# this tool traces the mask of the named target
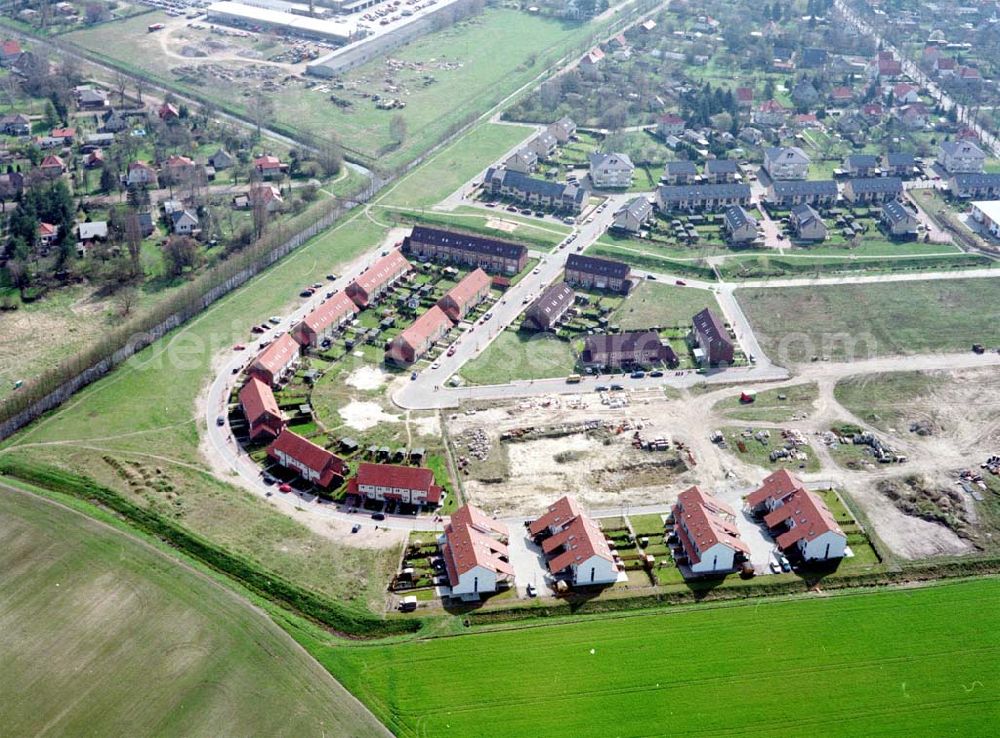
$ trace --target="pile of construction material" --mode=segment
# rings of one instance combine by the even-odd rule
[[[485,432],[479,428],[468,431],[457,439],[457,444],[466,448],[471,456],[479,460],[484,460],[488,457],[491,450],[491,441]]]

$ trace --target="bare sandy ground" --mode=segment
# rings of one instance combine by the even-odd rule
[[[387,414],[379,403],[370,401],[360,401],[356,400],[337,410],[346,425],[360,431],[366,430],[376,426],[382,422],[400,422],[400,416]]]
[[[352,372],[345,380],[345,384],[363,390],[374,390],[383,386],[387,380],[387,375],[380,368],[373,366],[362,366]]]

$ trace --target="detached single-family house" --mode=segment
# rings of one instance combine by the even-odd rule
[[[673,113],[666,113],[658,118],[657,123],[657,133],[664,138],[668,136],[679,136],[683,135],[686,125],[684,119]]]
[[[171,121],[180,117],[179,109],[174,105],[172,103],[164,102],[159,108],[157,112],[159,118],[165,122]]]
[[[0,66],[7,68],[13,66],[20,58],[23,52],[19,41],[15,39],[4,39],[0,45]]]
[[[288,169],[288,165],[281,162],[277,157],[270,155],[263,155],[254,159],[254,170],[264,179],[270,179],[279,177]]]
[[[6,135],[17,136],[28,136],[31,132],[31,122],[29,117],[22,113],[16,113],[14,114],[6,115],[0,118],[0,131]]]
[[[549,125],[547,131],[556,138],[560,145],[566,144],[576,135],[577,129],[576,123],[570,117],[564,117],[559,120]]]
[[[129,164],[125,182],[129,186],[146,186],[154,188],[158,186],[158,177],[155,169],[144,161],[134,161]]]
[[[808,204],[803,203],[792,207],[789,216],[789,224],[797,239],[807,241],[823,241],[827,238],[828,230],[820,214]]]
[[[77,98],[77,105],[82,110],[102,110],[108,107],[109,103],[107,95],[104,91],[87,86],[77,88],[76,92]]]
[[[770,528],[778,546],[786,553],[795,553],[805,561],[818,560],[822,561],[843,558],[846,552],[847,538],[820,497],[800,486],[764,516],[764,522]]]
[[[899,83],[894,86],[892,90],[894,103],[898,105],[911,104],[920,102],[919,87],[905,83]]]
[[[766,150],[763,167],[772,180],[803,180],[807,178],[810,159],[800,147],[773,147]]]
[[[854,95],[853,91],[851,88],[844,86],[837,86],[832,89],[829,96],[831,104],[838,106],[844,106],[848,105],[853,101]]]
[[[801,79],[793,88],[791,94],[792,100],[798,105],[806,106],[815,104],[819,99],[819,94],[814,85],[806,79]]]
[[[62,158],[56,155],[46,155],[39,165],[38,169],[46,178],[58,178],[67,170]]]
[[[267,212],[274,212],[281,209],[284,203],[280,190],[275,185],[268,183],[260,182],[252,184],[247,194],[248,204],[251,208],[261,207],[265,208]]]
[[[883,205],[880,216],[880,221],[888,234],[893,237],[902,238],[916,236],[918,229],[919,221],[915,212],[900,199],[892,199]]]
[[[170,215],[171,225],[173,233],[180,235],[191,235],[195,233],[199,230],[199,220],[196,214],[186,209],[172,211]]]
[[[780,127],[784,124],[791,111],[776,100],[772,99],[764,102],[758,108],[753,117],[753,120],[757,125],[771,127]]]
[[[743,108],[748,108],[752,107],[754,98],[753,89],[748,87],[738,87],[735,91],[735,97],[738,107]]]
[[[37,232],[39,244],[43,246],[49,246],[55,243],[59,235],[59,226],[57,225],[42,222],[38,224]]]
[[[208,162],[215,170],[220,171],[230,168],[235,164],[235,159],[225,150],[221,148],[208,157]]]

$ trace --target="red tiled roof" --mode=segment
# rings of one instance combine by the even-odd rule
[[[592,557],[597,556],[613,563],[614,559],[604,535],[598,523],[585,515],[579,515],[567,527],[544,542],[543,550],[549,554],[561,545],[564,551],[548,561],[549,572],[556,574],[575,564],[581,564]]]
[[[810,541],[828,532],[844,535],[824,502],[813,492],[801,488],[794,492],[783,505],[765,517],[765,522],[770,528],[780,524],[792,522],[787,531],[778,536],[776,541],[780,548],[787,549],[801,540]]]
[[[749,554],[749,547],[739,536],[737,528],[724,517],[735,517],[734,511],[726,505],[701,491],[698,487],[694,486],[678,495],[678,503],[674,509],[674,516],[677,523],[675,527],[686,555],[693,564],[701,561],[699,552],[703,552],[718,544]]]
[[[911,92],[917,91],[919,88],[906,83],[901,83],[893,86],[893,94],[898,98],[903,98]]]
[[[831,92],[831,98],[836,99],[849,99],[853,98],[853,91],[849,87],[841,86],[837,86]]]
[[[947,57],[942,57],[937,60],[936,65],[939,70],[954,70],[956,67],[956,62],[954,59]]]
[[[771,113],[785,113],[788,109],[784,107],[781,103],[774,99],[772,99],[762,103],[760,107],[760,112]]]
[[[40,236],[48,236],[57,235],[58,230],[57,226],[47,223],[41,222],[38,227],[38,232]]]
[[[673,113],[666,113],[659,118],[659,122],[664,124],[671,125],[682,124],[685,122],[683,118]]]
[[[567,495],[553,503],[543,515],[531,523],[528,528],[530,535],[535,536],[551,527],[564,526],[583,513],[575,497]]]
[[[71,138],[76,136],[76,129],[72,127],[65,127],[63,128],[54,128],[51,132],[51,137],[56,138]]]
[[[412,467],[399,465],[377,464],[365,462],[359,465],[356,475],[358,485],[366,485],[379,486],[421,491],[425,493],[428,502],[436,502],[440,501],[441,487],[434,484],[434,476],[431,469],[420,467]]]
[[[488,517],[485,512],[467,503],[456,510],[450,517],[451,525],[463,525],[471,527],[487,534],[491,533],[502,536],[507,537],[509,533],[507,526]]]
[[[248,423],[254,425],[263,415],[270,414],[281,418],[280,410],[270,386],[255,377],[251,377],[239,392],[239,400]]]
[[[499,558],[508,555],[507,547],[492,537],[466,525],[450,523],[445,528],[445,542],[442,551],[451,586],[458,586],[460,575],[480,566],[502,575],[513,576],[514,572],[510,563]]]
[[[188,167],[194,165],[194,161],[188,157],[180,155],[171,155],[164,161],[164,166],[168,168],[181,167]]]
[[[150,171],[154,170],[152,166],[145,162],[137,160],[130,163],[128,167],[129,171],[140,169]]]
[[[253,364],[253,368],[258,368],[268,372],[273,376],[278,376],[287,365],[298,355],[300,346],[287,332],[275,340],[258,355]]]
[[[339,322],[346,313],[356,314],[358,310],[355,304],[345,293],[341,292],[326,300],[303,319],[302,325],[308,328],[316,334],[320,334],[329,326]]]
[[[277,460],[279,452],[283,453],[319,475],[318,484],[324,487],[329,486],[335,476],[341,475],[345,471],[346,466],[341,458],[301,436],[285,428],[280,434],[268,447],[267,454]]]
[[[465,310],[470,302],[476,298],[484,288],[488,290],[491,282],[489,275],[479,267],[466,276],[446,293],[438,303],[439,307],[449,297],[461,311]]]
[[[354,283],[369,294],[376,290],[383,284],[389,281],[403,268],[409,270],[410,264],[398,249],[393,248],[387,255],[380,258],[362,274],[355,278]]]
[[[2,54],[5,56],[10,56],[22,53],[21,46],[17,40],[4,40],[2,44]]]
[[[762,482],[761,486],[746,497],[746,504],[751,508],[758,507],[769,499],[781,500],[787,497],[795,490],[803,487],[803,483],[791,472],[785,469],[781,469],[767,476]]]
[[[282,165],[280,161],[277,157],[270,155],[264,155],[255,159],[254,166],[260,169],[273,169],[280,168]]]
[[[452,321],[441,308],[435,305],[419,317],[407,328],[394,339],[415,348],[422,347],[429,337],[436,335],[441,328],[451,329]]]
[[[63,168],[65,167],[63,160],[59,156],[53,155],[46,155],[40,164],[40,168],[58,167]]]

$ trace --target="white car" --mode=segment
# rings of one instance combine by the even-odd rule
[[[440,363],[436,361],[432,363],[431,368],[433,370],[440,368]]]
[[[274,325],[278,325],[281,321],[281,318],[278,316],[272,316],[269,318],[269,322]]]
[[[539,274],[540,274],[541,269],[536,267],[533,271],[532,273],[536,275]]]

